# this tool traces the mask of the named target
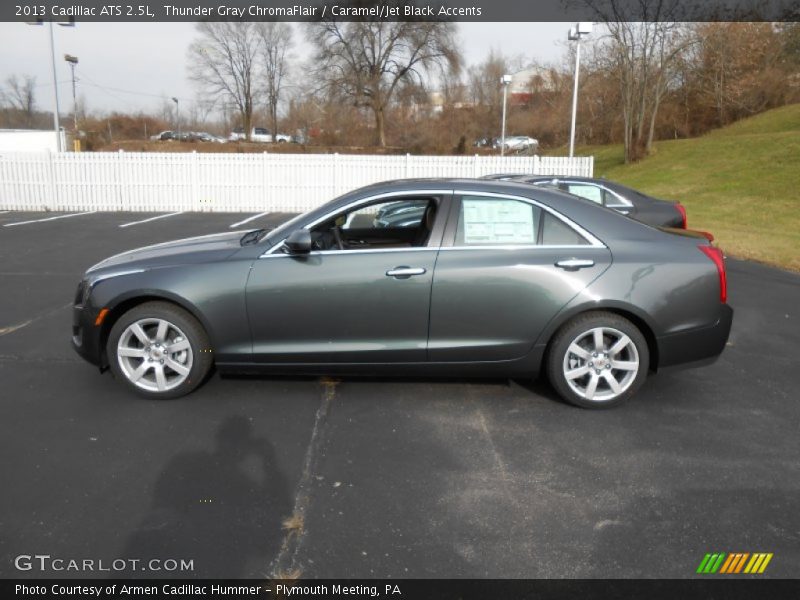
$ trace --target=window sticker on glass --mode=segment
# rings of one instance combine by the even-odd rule
[[[463,198],[462,203],[464,244],[531,244],[535,243],[535,232],[533,207],[529,204],[513,200],[492,200]]]

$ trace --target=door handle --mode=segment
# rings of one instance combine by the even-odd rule
[[[586,268],[594,266],[594,261],[589,259],[563,259],[565,260],[560,260],[555,263],[555,266],[569,271],[575,271],[582,268]]]
[[[386,272],[386,276],[390,277],[394,277],[400,279],[406,279],[412,276],[421,275],[426,273],[426,268],[416,268],[404,266],[399,266]]]

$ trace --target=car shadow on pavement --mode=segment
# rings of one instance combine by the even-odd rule
[[[144,562],[135,569],[143,571],[148,568],[145,561],[153,559],[193,560],[192,571],[150,571],[126,574],[143,577],[258,577],[267,573],[270,562],[279,550],[283,539],[282,522],[291,514],[293,503],[287,481],[277,465],[273,445],[264,437],[254,437],[250,421],[245,416],[229,416],[217,427],[213,451],[200,450],[178,454],[165,467],[155,482],[152,505],[143,521],[127,540],[122,556],[128,559],[137,558]]]

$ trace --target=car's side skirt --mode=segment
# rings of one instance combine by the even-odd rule
[[[445,362],[401,363],[259,363],[217,362],[217,368],[221,374],[323,375],[414,377],[420,376],[443,377],[536,377],[541,364],[541,352],[532,352],[522,358],[505,361],[477,362]]]

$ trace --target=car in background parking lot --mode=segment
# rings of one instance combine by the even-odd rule
[[[687,228],[687,213],[685,208],[680,202],[658,199],[619,183],[605,179],[567,176],[537,176],[517,174],[496,174],[483,177],[487,179],[519,182],[556,189],[584,198],[654,227]]]
[[[273,140],[273,135],[268,129],[256,127],[251,130],[250,141],[260,143],[287,143],[292,142],[292,138],[290,135],[278,133]],[[245,141],[246,139],[245,133],[243,128],[240,127],[233,130],[229,137],[229,141]]]
[[[196,141],[214,143],[227,143],[227,139],[223,137],[208,133],[209,132],[193,132],[193,137]]]
[[[168,141],[175,140],[177,136],[176,136],[175,132],[170,130],[166,130],[154,135],[150,136],[151,141]]]
[[[495,140],[494,145],[496,149],[504,148],[506,152],[519,152],[534,151],[538,149],[539,141],[533,138],[528,136],[511,136],[505,138],[505,141],[499,138]]]
[[[552,187],[577,195],[617,211],[630,217],[653,226],[666,227],[687,228],[687,215],[685,207],[679,202],[659,199],[647,195],[639,191],[619,183],[603,179],[580,177],[523,177],[516,180],[527,183]]]
[[[722,253],[705,239],[679,235],[652,228],[576,196],[540,186],[508,182],[440,179],[385,182],[350,192],[273,230],[232,232],[159,244],[110,257],[87,270],[74,296],[72,345],[88,361],[112,372],[128,388],[150,399],[173,398],[189,393],[205,380],[214,364],[222,372],[438,376],[533,377],[544,371],[560,397],[580,407],[604,408],[631,398],[652,371],[679,364],[714,362],[726,345],[734,313],[727,304],[726,271]],[[375,215],[390,213],[399,202],[425,205],[423,215],[415,227],[380,227],[371,222]]]

